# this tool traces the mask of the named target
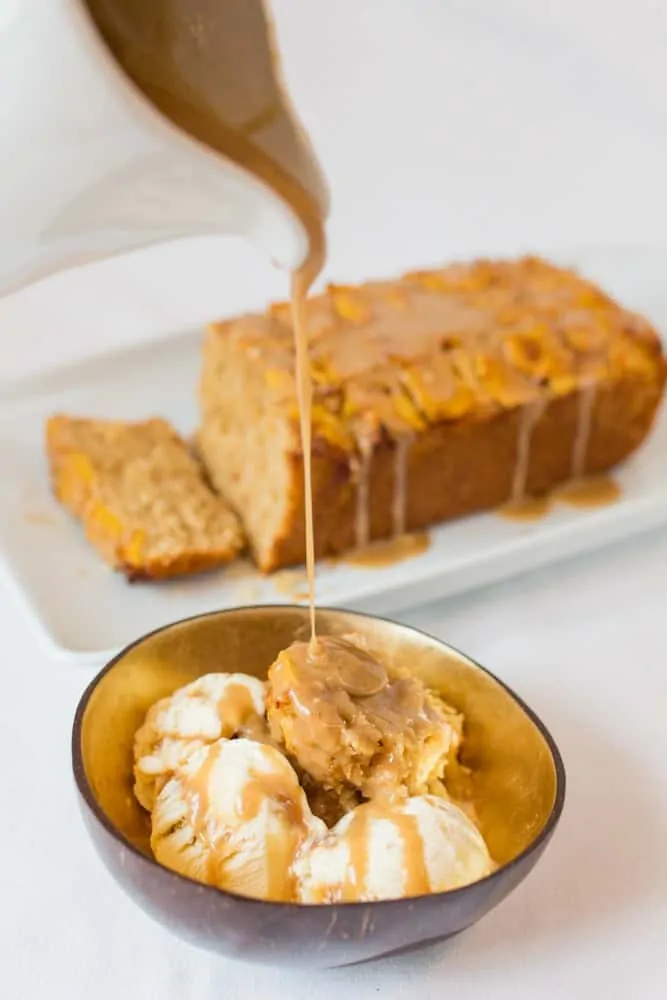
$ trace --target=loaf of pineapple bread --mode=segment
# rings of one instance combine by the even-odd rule
[[[153,419],[137,423],[75,418],[58,414],[47,421],[46,446],[54,494],[83,524],[87,536],[106,562],[132,579],[159,579],[197,572],[228,562],[235,557],[245,542],[238,519],[225,502],[206,485],[199,465],[175,430],[165,420]]]
[[[535,258],[506,262],[479,262],[408,274],[398,280],[351,287],[332,286],[308,303],[311,368],[315,384],[313,415],[313,476],[316,549],[320,558],[444,520],[544,494],[569,479],[609,470],[629,456],[648,435],[663,391],[666,367],[659,339],[647,321],[615,303],[603,291],[575,274]],[[201,420],[197,443],[211,481],[240,514],[258,565],[265,571],[302,562],[305,558],[302,465],[294,373],[293,334],[289,304],[280,302],[264,313],[210,325],[205,339],[200,394]]]

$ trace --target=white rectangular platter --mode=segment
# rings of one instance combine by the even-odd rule
[[[61,410],[84,415],[136,419],[158,414],[168,417],[185,434],[195,429],[200,331],[191,331],[24,381],[0,397],[0,555],[5,576],[33,618],[54,655],[83,663],[98,662],[139,636],[170,621],[214,609],[246,604],[290,602],[304,584],[292,578],[263,578],[246,563],[196,578],[164,584],[129,584],[105,567],[87,544],[80,529],[51,497],[43,454],[43,425],[49,414]],[[667,413],[664,408],[649,443],[617,474],[622,499],[607,507],[585,510],[557,506],[542,520],[517,524],[491,512],[432,529],[430,549],[418,556],[380,569],[341,564],[323,564],[318,571],[318,603],[386,613],[496,581],[667,524]],[[562,263],[574,264],[629,306],[647,314],[662,331],[667,331],[667,251],[640,249],[597,250],[557,254]]]

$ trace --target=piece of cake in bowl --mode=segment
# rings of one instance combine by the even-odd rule
[[[268,671],[267,713],[273,736],[282,743],[290,757],[320,788],[337,795],[346,806],[400,789],[412,795],[424,794],[443,780],[449,760],[455,760],[461,739],[462,716],[425,687],[421,680],[393,664],[388,668],[374,655],[349,639],[338,636],[322,636],[311,642],[295,642],[281,652]]]

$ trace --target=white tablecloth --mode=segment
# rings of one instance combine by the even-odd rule
[[[307,975],[239,965],[194,951],[154,924],[117,889],[92,851],[80,822],[70,774],[69,737],[73,709],[91,674],[49,661],[37,644],[29,623],[6,598],[0,606],[3,658],[0,708],[0,996],[9,1000],[152,1000],[251,1000],[435,997],[462,1000],[584,1000],[598,993],[610,1000],[663,1000],[667,967],[667,770],[664,753],[667,709],[667,532],[455,601],[407,613],[404,619],[445,637],[500,674],[540,712],[562,747],[570,781],[562,827],[533,875],[504,905],[452,944],[361,968]],[[529,2],[363,0],[276,1],[294,95],[314,135],[333,183],[332,274],[351,278],[480,250],[579,241],[663,239],[667,13],[649,0]],[[2,378],[119,342],[126,342],[284,294],[284,280],[244,247],[209,240],[186,248],[168,248],[57,278],[0,304]],[[308,50],[317,28],[327,44]]]

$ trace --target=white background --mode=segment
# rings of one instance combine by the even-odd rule
[[[214,1000],[293,998],[456,996],[458,1000],[608,997],[659,1000],[665,996],[667,909],[667,781],[663,750],[667,701],[667,535],[659,534],[591,559],[406,616],[468,650],[516,686],[544,717],[561,743],[571,780],[563,827],[536,873],[505,905],[456,942],[409,959],[307,977],[239,966],[198,953],[170,938],[121,895],[92,854],[79,819],[69,777],[69,727],[76,700],[90,676],[47,661],[12,604],[0,608],[4,679],[0,704],[0,759],[5,773],[0,795],[0,962],[3,998]],[[667,4],[660,0],[276,0],[275,7],[290,86],[333,187],[330,276],[356,279],[455,256],[583,242],[664,242],[667,163]],[[244,244],[209,241],[186,247],[169,247],[50,280],[0,304],[3,377],[254,304],[284,293],[284,279]]]

